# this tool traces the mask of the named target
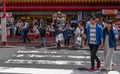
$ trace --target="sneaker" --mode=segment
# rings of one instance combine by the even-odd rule
[[[109,71],[109,69],[105,69],[105,70],[104,74],[109,74],[110,69]]]
[[[97,63],[97,68],[98,70],[101,66],[101,62]]]
[[[116,66],[116,64],[112,64],[111,67],[110,71],[111,70],[115,70],[114,69]]]
[[[93,71],[96,69],[92,67],[88,70]]]

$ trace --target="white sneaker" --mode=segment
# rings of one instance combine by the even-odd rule
[[[113,69],[117,66],[116,65],[114,62],[111,66],[111,69],[109,70],[115,70]]]

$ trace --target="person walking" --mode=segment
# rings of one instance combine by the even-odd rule
[[[102,48],[103,46],[103,31],[102,26],[96,23],[95,17],[91,17],[93,18],[90,18],[90,22],[87,28],[87,42],[89,46],[90,50],[91,60],[91,66],[89,70],[92,71],[96,70],[95,69],[95,61],[97,61],[97,68],[98,70],[101,66],[101,61],[100,60],[97,56],[97,54],[96,56],[99,47]]]
[[[113,29],[113,24],[111,20],[110,20],[108,21],[107,21],[106,25],[107,25],[105,29],[104,30],[103,35],[104,33],[104,47],[105,61],[105,66],[106,74],[108,74],[108,71],[112,70],[115,65],[114,63],[113,65],[113,57],[115,45],[116,42],[115,33]]]

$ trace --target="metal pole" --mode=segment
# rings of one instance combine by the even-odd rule
[[[7,37],[6,34],[7,36],[6,29],[7,31],[6,26],[6,0],[3,0],[3,16],[1,20],[1,25],[2,23],[1,27],[2,26],[1,30],[2,34],[2,42],[3,46],[6,46],[7,41]]]

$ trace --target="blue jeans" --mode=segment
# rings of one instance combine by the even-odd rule
[[[44,47],[46,47],[46,37],[41,37],[42,44],[40,44]]]

